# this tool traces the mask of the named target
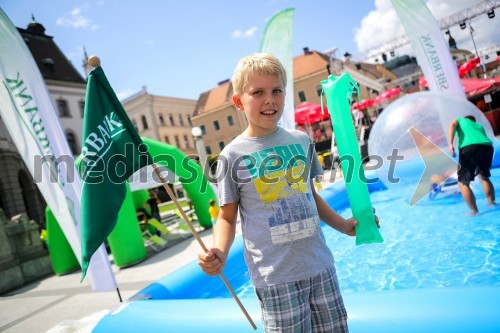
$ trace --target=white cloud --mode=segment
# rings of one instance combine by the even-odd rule
[[[240,30],[238,29],[234,31],[233,30],[232,36],[235,40],[236,39],[240,38],[243,34],[244,33]]]
[[[91,20],[83,15],[81,8],[76,7],[63,17],[59,17],[56,21],[57,26],[58,25],[71,27],[76,29],[81,28],[86,28],[97,31],[98,27],[95,23],[94,25]]]
[[[251,28],[245,31],[244,36],[245,38],[249,38],[254,36],[258,29],[258,28],[254,26],[254,27]]]
[[[135,89],[136,90],[130,88],[123,90],[116,93],[118,100],[122,101],[127,98],[137,93],[137,90]]]
[[[359,27],[355,28],[355,42],[360,52],[366,51],[384,45],[405,34],[405,32],[393,7],[390,0],[375,0],[375,10],[371,11],[362,20]],[[474,29],[474,37],[478,50],[495,45],[500,44],[500,18],[488,19],[486,14],[482,14],[472,19],[472,25]],[[459,11],[477,4],[477,0],[431,0],[425,1],[431,12],[438,21],[443,18],[459,12]],[[467,29],[462,30],[457,26],[450,27],[451,34],[456,41],[458,48],[474,51],[474,48],[470,34],[469,25],[467,25]],[[403,54],[410,52],[410,47],[408,44],[406,47],[396,51],[396,53]]]
[[[258,30],[258,28],[254,26],[244,31],[238,29],[232,32],[232,34],[231,34],[234,39],[245,38],[250,38],[254,36]]]

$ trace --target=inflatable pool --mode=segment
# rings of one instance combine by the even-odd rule
[[[386,190],[381,183],[369,184],[374,205],[381,220],[385,243],[356,247],[352,238],[325,231],[327,241],[334,252],[339,280],[349,317],[350,332],[500,332],[500,207],[487,208],[482,190],[478,191],[478,204],[482,214],[476,217],[464,217],[465,204],[459,195],[422,202],[412,208],[401,203],[400,198]],[[195,261],[143,289],[121,306],[104,317],[95,328],[93,332],[254,332],[250,325],[218,277],[205,276]],[[243,258],[243,241],[238,237],[233,246],[224,273],[261,332],[260,309],[251,287]],[[338,182],[320,193],[334,209],[349,217],[348,203],[344,183]],[[497,139],[492,178],[498,198],[500,191],[500,143]]]

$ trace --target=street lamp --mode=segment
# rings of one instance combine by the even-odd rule
[[[200,164],[205,175],[205,166],[207,162],[206,153],[206,152],[204,144],[202,137],[203,132],[202,132],[201,128],[196,126],[192,128],[191,132],[195,140],[195,144],[199,159]]]
[[[480,60],[481,66],[483,71],[483,75],[486,79],[486,69],[481,57],[479,55],[474,38],[474,30],[472,26],[470,21],[469,20],[469,25],[471,38],[472,40],[476,55]]]

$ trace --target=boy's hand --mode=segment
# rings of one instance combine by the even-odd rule
[[[202,269],[207,275],[214,276],[220,274],[224,268],[226,259],[226,255],[218,248],[209,248],[207,252],[198,254],[199,259],[198,263]]]
[[[351,217],[352,218],[346,219],[345,219],[342,232],[350,236],[355,236],[356,234],[355,227],[359,224],[358,221]]]
[[[450,155],[453,157],[457,156],[456,155],[454,147],[452,144],[449,144],[449,147]]]
[[[355,236],[356,234],[355,227],[359,224],[358,221],[353,218],[348,218],[350,219],[346,219],[344,223],[344,230],[342,230],[344,233],[350,236]],[[377,228],[380,228],[380,224],[379,219],[377,215],[374,215]],[[374,214],[376,211],[376,210],[374,207],[373,210]]]

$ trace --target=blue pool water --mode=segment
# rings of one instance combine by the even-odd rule
[[[324,229],[328,244],[334,253],[339,280],[349,318],[350,332],[396,333],[441,332],[500,332],[500,207],[488,208],[479,183],[474,188],[482,214],[475,217],[463,216],[467,209],[460,195],[422,201],[412,208],[392,190],[371,192],[371,198],[382,224],[381,232],[385,240],[383,244],[369,244],[356,247],[354,238],[342,235],[328,227]],[[209,277],[201,271],[196,260],[144,288],[122,305],[103,318],[94,329],[94,333],[158,331],[185,333],[196,332],[217,333],[254,332],[219,277]],[[238,236],[233,245],[224,274],[257,325],[258,332],[263,332],[259,305],[253,291],[243,258],[243,240]],[[345,207],[348,203],[344,183],[337,183],[320,194],[333,207]],[[497,157],[492,181],[496,187],[496,196],[500,199],[500,157]],[[352,213],[347,209],[337,209],[343,216],[349,217]]]
[[[486,207],[486,200],[480,184],[476,181],[472,186],[476,195],[480,216],[466,217],[467,208],[460,194],[453,195],[432,200],[426,198],[413,207],[395,193],[387,190],[372,192],[370,196],[382,224],[381,233],[384,238],[384,243],[356,246],[353,238],[345,236],[328,227],[322,227],[329,247],[333,250],[340,286],[343,293],[399,289],[434,288],[472,286],[500,286],[500,206]],[[236,292],[241,297],[254,297],[253,289],[246,271],[239,276],[245,283],[237,288]],[[496,188],[496,197],[500,199],[500,168],[492,170],[492,181]],[[206,297],[231,297],[227,291],[221,289]],[[349,208],[338,212],[345,217],[353,216]]]

